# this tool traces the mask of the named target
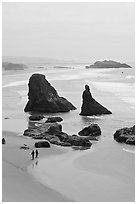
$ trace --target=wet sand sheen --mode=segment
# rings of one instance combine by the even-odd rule
[[[96,147],[84,152],[85,153],[80,152],[70,151],[64,155],[54,156],[50,159],[46,158],[41,159],[38,166],[34,170],[33,168],[32,174],[41,182],[50,186],[54,189],[58,189],[58,191],[71,198],[78,202],[82,201],[93,202],[123,202],[134,201],[135,192],[134,191],[134,174],[135,174],[133,166],[134,166],[134,155],[127,153],[126,155],[122,154],[121,159],[121,166],[118,160],[117,162],[113,152],[113,151],[117,151],[117,157],[119,157],[119,153],[123,153],[121,148],[111,145],[109,142],[108,149],[104,150],[106,149]],[[129,162],[128,167],[127,166],[126,162]],[[31,166],[29,169],[31,170]],[[128,172],[129,170],[130,174]]]

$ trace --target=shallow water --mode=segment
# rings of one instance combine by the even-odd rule
[[[77,69],[64,69],[38,70],[34,69],[34,73],[39,72],[44,73],[46,77],[57,90],[60,95],[67,98],[69,100],[77,107],[77,110],[67,113],[55,114],[49,114],[45,116],[58,115],[63,118],[62,127],[63,125],[63,130],[69,134],[76,134],[84,127],[93,123],[97,123],[101,128],[102,134],[98,142],[94,142],[90,150],[82,151],[75,151],[68,147],[69,153],[55,157],[40,160],[39,163],[33,172],[40,181],[51,186],[78,201],[134,201],[134,181],[135,177],[134,172],[135,165],[134,156],[134,147],[128,145],[120,144],[114,141],[113,134],[117,129],[127,126],[131,126],[135,123],[134,80],[134,69],[96,69],[87,70],[77,66]],[[28,114],[24,113],[23,110],[27,101],[27,83],[32,73],[32,69],[31,72],[18,74],[4,74],[3,79],[3,130],[16,131],[22,133],[28,127]],[[114,113],[110,115],[91,117],[83,117],[79,115],[82,101],[81,96],[86,82],[90,86],[93,97],[99,102],[110,110]],[[10,119],[4,119],[6,116]]]

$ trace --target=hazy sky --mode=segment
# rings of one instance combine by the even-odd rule
[[[111,59],[125,61],[134,61],[134,46],[135,42],[134,37],[134,3],[122,3],[118,2],[112,3],[67,3],[3,3],[2,10],[3,10],[2,29],[3,56],[27,56],[48,57],[52,58],[88,62],[103,59]]]

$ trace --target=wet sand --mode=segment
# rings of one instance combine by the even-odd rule
[[[40,149],[39,152],[40,157],[38,159],[32,160],[31,159],[31,150],[34,146],[35,141],[29,138],[25,138],[18,135],[21,135],[13,132],[4,131],[3,136],[6,140],[7,141],[5,145],[3,145],[2,154],[2,201],[5,202],[60,202],[64,202],[71,201],[70,199],[64,196],[51,188],[47,186],[43,185],[37,181],[28,173],[27,168],[29,164],[35,165],[36,161],[38,163],[39,159],[42,157],[49,157],[52,155],[58,155],[62,154],[67,150],[64,150],[60,148],[55,146],[48,149]],[[24,144],[27,144],[30,148],[30,150],[23,150],[19,148]]]

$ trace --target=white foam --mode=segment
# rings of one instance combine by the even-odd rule
[[[132,150],[123,148],[123,150],[130,153],[135,154],[135,150]]]
[[[115,82],[92,82],[92,84],[95,88],[102,91],[111,92],[127,103],[132,104],[134,107],[135,101],[135,86],[134,84]],[[88,81],[89,85],[91,82],[89,81]]]
[[[128,79],[134,79],[135,77],[136,76],[129,75],[125,77]]]
[[[26,85],[28,82],[28,80],[23,80],[25,81],[18,81],[10,83],[7,84],[2,86],[2,88],[8,87],[17,86]]]

